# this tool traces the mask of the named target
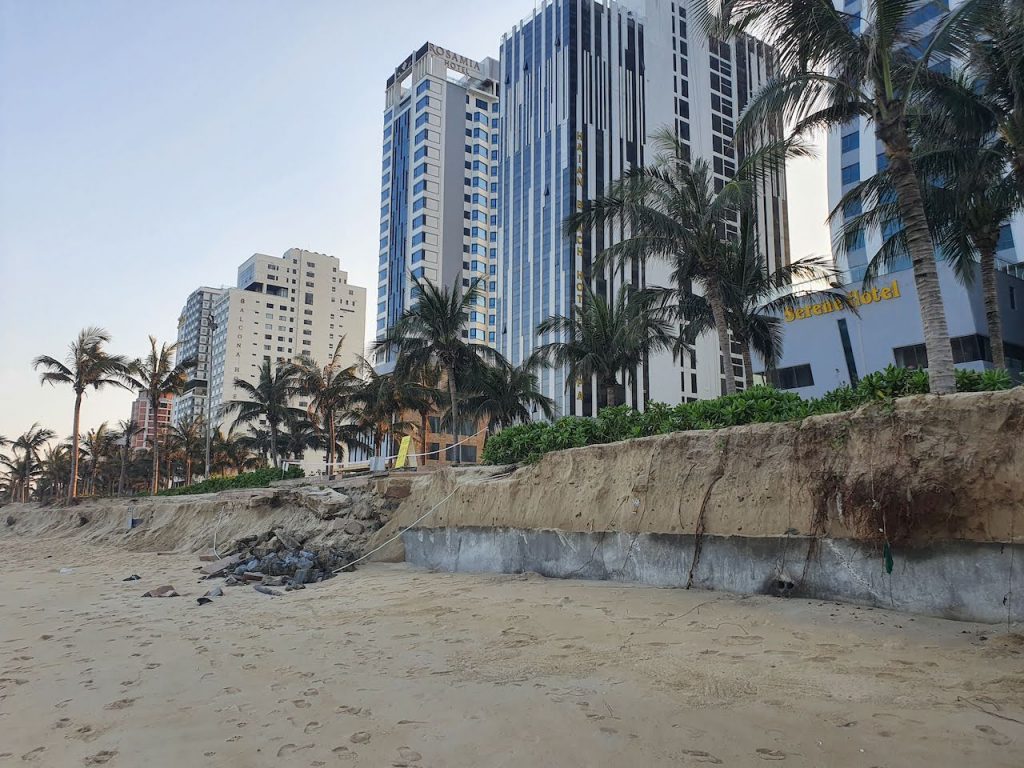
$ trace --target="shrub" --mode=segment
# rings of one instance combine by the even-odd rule
[[[854,389],[846,385],[828,392],[819,399],[806,401],[794,393],[761,386],[712,400],[704,400],[672,406],[661,403],[650,403],[646,411],[640,413],[625,405],[602,409],[596,418],[565,417],[554,423],[535,422],[506,429],[488,439],[482,458],[488,464],[535,462],[547,452],[679,431],[713,429],[752,423],[769,423],[799,420],[809,415],[834,413],[851,410],[867,403],[887,402],[899,397],[929,393],[928,373],[923,370],[911,370],[891,365],[884,370],[865,375]],[[957,369],[957,391],[993,391],[1011,388],[1015,384],[1005,370],[978,372]]]
[[[183,486],[159,492],[158,496],[175,496],[217,492],[224,490],[268,487],[271,482],[286,479],[297,479],[305,476],[304,471],[299,467],[291,467],[287,470],[268,468],[262,469],[229,477],[216,477],[188,486]]]

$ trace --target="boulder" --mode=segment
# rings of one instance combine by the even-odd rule
[[[345,524],[343,529],[345,533],[353,536],[362,534],[365,530],[365,526],[357,520],[351,520]]]

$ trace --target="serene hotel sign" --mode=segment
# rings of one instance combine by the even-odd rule
[[[901,298],[899,283],[895,278],[891,284],[883,288],[875,287],[869,290],[852,290],[847,295],[850,306],[858,309],[878,302],[894,300]],[[847,308],[839,301],[835,299],[828,299],[821,302],[785,309],[783,315],[786,322],[791,322],[817,316],[843,311]]]

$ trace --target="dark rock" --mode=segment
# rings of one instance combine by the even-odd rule
[[[282,586],[284,577],[280,576],[264,576],[261,583],[265,586]]]
[[[366,527],[360,522],[356,520],[347,522],[343,529],[346,534],[353,535],[359,535],[363,533]]]
[[[278,591],[262,585],[263,584],[258,584],[253,587],[255,591],[272,596],[280,596],[283,594]]]
[[[262,581],[266,575],[257,571],[250,571],[245,573],[242,577],[243,581],[247,582]]]
[[[173,586],[169,585],[165,585],[143,593],[143,597],[153,597],[158,598],[171,597],[175,597],[179,596]]]
[[[16,522],[16,518],[12,515],[8,515],[6,519],[6,525],[9,527],[14,526]]]
[[[291,583],[294,584],[302,585],[306,583],[309,577],[310,568],[308,567],[297,569]]]

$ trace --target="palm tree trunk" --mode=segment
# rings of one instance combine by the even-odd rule
[[[75,498],[77,494],[77,489],[80,429],[80,413],[81,409],[82,393],[76,391],[76,396],[74,408],[71,462],[71,473],[69,485],[68,501],[72,502]]]
[[[422,460],[425,464],[427,449],[427,429],[428,417],[425,411],[420,413],[421,419],[421,442],[420,451],[423,455]]]
[[[745,388],[749,390],[754,384],[751,349],[748,341],[742,340],[741,344],[745,381]]]
[[[328,463],[328,477],[332,477],[334,472],[334,468],[336,461],[336,428],[334,414],[332,410],[326,414],[330,422],[329,430]]]
[[[913,270],[924,334],[929,373],[930,391],[935,394],[947,394],[955,392],[955,372],[943,299],[937,273],[935,253],[928,227],[918,181],[911,162],[911,149],[904,122],[901,118],[879,122],[878,135],[882,139],[889,161],[889,170],[895,187]]]
[[[273,465],[275,469],[279,469],[279,458],[277,448],[277,431],[275,423],[270,423],[269,426],[271,447],[272,459]]]
[[[152,419],[152,426],[151,441],[153,453],[152,458],[152,487],[151,491],[153,495],[157,494],[159,490],[160,467],[159,464],[159,436],[157,426],[157,415],[159,403],[159,397],[154,398],[152,392],[150,392],[150,416]]]
[[[982,281],[983,301],[990,344],[993,367],[1005,370],[1006,364],[1000,313],[998,301],[995,248],[995,240],[991,243],[985,243],[983,247],[979,249],[980,255],[980,268]]]
[[[128,444],[129,440],[126,435],[125,441],[125,445],[122,451],[121,458],[121,463],[118,484],[117,496],[123,496],[126,477],[126,465],[127,453],[129,449]]]
[[[448,380],[448,386],[451,403],[451,407],[453,430],[453,463],[458,466],[461,462],[461,446],[456,444],[459,442],[459,423],[455,379],[455,372],[453,366],[448,366],[447,372]]]
[[[617,405],[616,390],[618,384],[616,378],[612,377],[604,381],[605,389],[605,393],[606,407],[614,407]]]
[[[191,485],[192,481],[192,460],[191,455],[187,455],[186,460],[186,467],[185,469],[186,473],[185,482],[186,486]]]
[[[724,374],[725,388],[725,394],[734,394],[736,390],[735,377],[733,371],[731,349],[728,324],[724,303],[719,286],[713,282],[708,285],[708,301],[710,305],[717,333]]]

